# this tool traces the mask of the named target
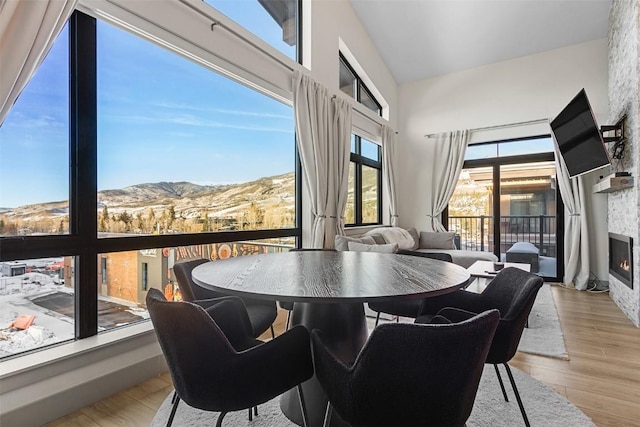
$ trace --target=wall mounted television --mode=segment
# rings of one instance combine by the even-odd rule
[[[596,120],[587,97],[586,91],[582,89],[557,116],[550,122],[555,141],[563,158],[570,176],[574,177],[608,166],[611,162],[609,154],[602,137],[602,134]]]

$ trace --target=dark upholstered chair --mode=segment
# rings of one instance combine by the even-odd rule
[[[329,400],[325,420],[327,426],[333,409],[347,422],[354,426],[463,426],[471,413],[485,361],[499,318],[498,310],[493,310],[456,324],[433,324],[427,325],[386,323],[374,329],[355,361],[343,361],[338,359],[324,340],[321,330],[312,331],[312,340],[316,375]]]
[[[209,261],[205,259],[196,259],[194,260],[176,263],[173,268],[184,301],[193,302],[226,296],[224,293],[221,293],[202,287],[194,282],[191,275],[193,269],[199,265]],[[272,337],[276,337],[272,325],[277,316],[277,307],[275,302],[259,300],[247,298],[242,298],[251,323],[252,333],[252,337],[257,337],[270,328]]]
[[[200,306],[189,302],[167,302],[160,290],[152,289],[147,293],[146,304],[158,339],[169,368],[177,395],[175,399],[167,425],[171,425],[179,401],[184,400],[188,405],[203,410],[220,412],[216,426],[220,427],[227,412],[251,408],[267,401],[298,385],[299,398],[304,421],[306,426],[306,409],[300,383],[310,378],[313,374],[309,335],[305,327],[295,327],[274,339],[264,343],[253,338],[242,302],[237,297],[228,297],[217,300],[206,310]]]
[[[503,364],[506,370],[525,423],[529,427],[529,422],[517,388],[510,369],[508,363],[516,353],[524,328],[538,292],[543,284],[542,278],[534,274],[510,266],[500,271],[481,294],[464,291],[460,291],[432,298],[426,299],[421,309],[421,315],[416,319],[416,323],[429,323],[435,314],[446,318],[453,322],[459,321],[489,309],[498,309],[501,315],[500,321],[487,358],[487,363],[493,364],[499,381],[504,398],[508,401],[506,392],[497,364]]]
[[[414,299],[412,300],[406,300],[391,302],[386,302],[368,303],[369,308],[377,313],[375,326],[378,326],[380,317],[380,313],[385,313],[393,315],[414,318],[418,316],[422,303],[422,299]],[[396,254],[418,256],[452,263],[452,258],[450,254],[444,253],[428,253],[415,251],[399,250]]]

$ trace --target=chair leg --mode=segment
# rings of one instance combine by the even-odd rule
[[[526,427],[530,427],[530,424],[527,416],[516,385],[515,381],[511,372],[510,368],[507,363],[503,363],[505,367],[511,383],[513,389],[516,396],[516,399],[520,409]]]
[[[249,408],[248,411],[248,417],[249,421],[252,421],[253,419],[253,413],[252,408]]]
[[[271,332],[273,340],[274,338],[275,340],[275,334],[273,326],[273,323],[270,327]]]
[[[172,400],[173,403],[169,418],[167,423],[167,427],[170,427],[172,424],[177,408],[180,399],[177,395],[177,393],[174,393],[174,397],[173,395]]]
[[[216,427],[221,427],[223,419],[227,413],[228,412],[221,412],[219,416],[218,417],[216,424]]]
[[[497,364],[494,364],[495,371],[498,378],[499,382],[504,398],[506,402],[509,402],[505,387],[499,371],[498,366]]]
[[[333,410],[333,408],[330,402],[328,400],[323,425],[323,427],[329,427],[329,425],[331,418]]]
[[[289,330],[291,317],[292,313],[292,310],[289,310],[287,314],[287,318],[285,327],[285,331],[288,330]]]
[[[258,408],[256,405],[253,409],[254,413],[254,416],[257,416],[258,414]]]
[[[375,327],[377,327],[379,322],[380,316],[380,312],[377,312],[376,318]]]
[[[177,397],[177,393],[174,389],[174,392],[172,396],[171,403],[172,404],[174,404]]]
[[[302,419],[303,423],[303,427],[308,427],[309,425],[307,410],[303,392],[301,384],[300,383],[297,387],[299,401],[301,409]]]

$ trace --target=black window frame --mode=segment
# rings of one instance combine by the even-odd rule
[[[247,240],[293,237],[300,243],[302,235],[301,193],[299,157],[296,163],[296,226],[292,228],[215,232],[116,237],[105,239],[98,239],[97,199],[97,18],[75,10],[69,20],[70,135],[69,140],[70,162],[69,203],[70,216],[69,234],[36,236],[8,236],[0,238],[0,261],[5,261],[64,256],[74,257],[75,308],[74,312],[75,340],[98,335],[98,291],[100,254],[115,252],[233,242]],[[44,346],[6,357],[18,357],[50,347]],[[302,49],[297,49],[300,61]],[[301,34],[299,22],[299,41]]]
[[[339,52],[339,59],[340,65],[344,65],[354,77],[355,81],[354,93],[350,95],[355,99],[355,100],[363,105],[378,115],[382,117],[382,106],[373,95],[371,91],[355,71],[341,52]],[[362,91],[364,91],[368,97],[377,107],[377,111],[373,110],[368,106],[362,102]]]
[[[378,225],[382,224],[382,196],[381,192],[382,186],[382,148],[377,144],[378,159],[374,160],[368,157],[362,155],[362,142],[363,138],[358,135],[354,134],[355,148],[355,152],[350,152],[350,162],[354,164],[355,173],[354,182],[354,223],[345,224],[345,227],[365,226],[372,225]],[[363,222],[362,213],[363,209],[362,182],[362,170],[363,166],[367,166],[377,170],[377,222],[373,223],[369,222],[367,223]],[[368,142],[372,142],[365,139]]]

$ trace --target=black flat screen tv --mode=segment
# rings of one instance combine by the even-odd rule
[[[551,123],[551,127],[555,141],[563,158],[570,176],[574,177],[610,165],[610,157],[584,89],[582,89],[558,115]]]

